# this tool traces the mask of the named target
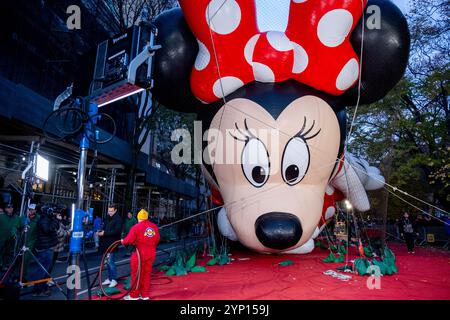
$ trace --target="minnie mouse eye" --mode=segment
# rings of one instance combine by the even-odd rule
[[[268,152],[265,146],[259,139],[255,138],[249,139],[244,148],[242,154],[242,169],[247,180],[254,186],[259,188],[263,186],[267,181],[269,177],[270,166],[270,162]]]
[[[284,180],[287,184],[292,186],[300,182],[305,176],[309,166],[310,156],[309,149],[305,141],[299,137],[295,137],[289,141],[285,148],[283,155],[282,162],[282,175]]]

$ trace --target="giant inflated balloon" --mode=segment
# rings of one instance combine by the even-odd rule
[[[219,212],[218,220],[220,231],[231,240],[237,240],[256,251],[306,253],[314,248],[313,240],[336,211],[335,202],[347,197],[358,210],[364,211],[370,208],[366,191],[382,187],[384,180],[377,169],[343,151],[346,129],[345,105],[356,104],[359,91],[361,103],[369,103],[380,99],[398,82],[405,70],[409,49],[409,34],[405,18],[395,5],[386,0],[373,0],[366,2],[359,0],[291,1],[289,21],[285,32],[275,31],[259,32],[257,23],[255,2],[247,0],[180,0],[181,9],[174,9],[160,15],[156,20],[159,33],[157,40],[162,46],[155,58],[155,97],[166,106],[181,111],[197,113],[208,140],[204,142],[204,173],[211,186],[214,199],[225,206]],[[380,11],[378,29],[369,12],[374,11],[374,5]],[[362,12],[370,7],[363,22]],[[362,25],[366,28],[362,37]]]

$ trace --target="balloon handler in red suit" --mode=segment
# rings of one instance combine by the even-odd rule
[[[156,256],[156,247],[160,240],[160,235],[157,226],[148,220],[148,212],[143,209],[139,211],[137,218],[139,223],[132,227],[128,235],[123,239],[121,241],[123,245],[133,245],[139,250],[141,261],[141,269],[140,276],[137,283],[128,296],[124,297],[125,300],[150,300],[150,284],[151,280],[152,266]],[[130,262],[131,270],[131,284],[135,283],[135,280],[138,275],[138,263],[139,263],[136,251],[132,254]]]

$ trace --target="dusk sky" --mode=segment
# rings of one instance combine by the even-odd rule
[[[289,11],[289,7],[291,0],[255,0],[257,7],[258,25],[261,32],[272,30],[280,31],[284,32],[287,25],[287,20]],[[402,11],[404,13],[408,12],[409,8],[409,0],[392,0]]]
[[[393,0],[394,3],[401,9],[403,13],[406,13],[408,11],[409,5],[409,0]]]

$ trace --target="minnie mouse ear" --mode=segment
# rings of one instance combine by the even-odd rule
[[[199,50],[196,39],[188,27],[186,23],[180,8],[175,8],[159,15],[154,22],[158,30],[158,35],[156,41],[162,48],[157,51],[155,55],[154,76],[154,86],[153,93],[156,99],[165,106],[172,109],[183,112],[195,112],[200,103],[193,95],[190,86],[190,74]]]
[[[361,89],[361,104],[367,104],[372,103],[384,97],[397,83],[403,75],[407,65],[410,47],[410,36],[406,19],[400,10],[390,0],[370,0],[367,5],[366,9],[365,20],[361,19],[357,25],[351,37],[351,42],[357,55],[361,52],[361,45],[363,36],[361,23],[364,23],[364,41],[362,62]],[[347,104],[352,105],[356,104],[358,93],[358,83],[347,91],[344,98]]]

